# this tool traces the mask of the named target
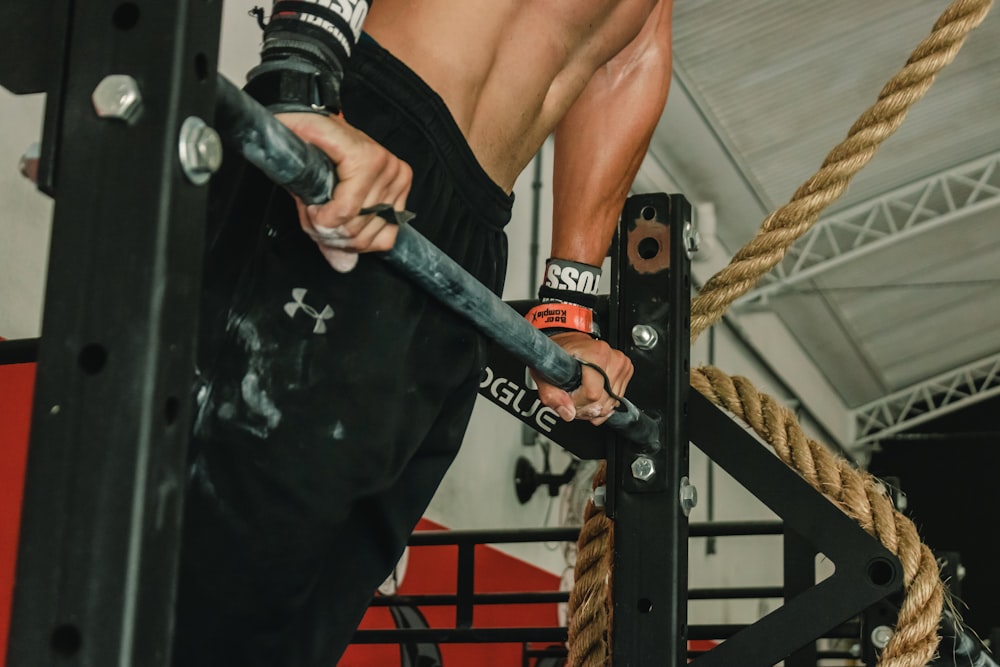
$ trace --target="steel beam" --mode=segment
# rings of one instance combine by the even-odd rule
[[[892,191],[822,219],[790,248],[784,260],[762,279],[761,284],[737,301],[738,306],[762,305],[770,298],[788,291],[797,284],[864,255],[918,234],[1000,205],[1000,153],[994,153]]]
[[[857,447],[888,437],[917,425],[1000,394],[1000,352],[931,378],[851,410],[849,416],[854,431],[853,446]]]

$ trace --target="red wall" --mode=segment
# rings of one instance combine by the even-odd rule
[[[558,591],[559,577],[505,554],[489,546],[477,546],[475,553],[475,593],[542,591]],[[448,546],[410,548],[407,568],[398,592],[402,595],[451,594],[456,593],[457,561],[457,547]],[[518,644],[441,644],[442,667],[519,667],[522,663],[522,646]],[[485,605],[474,609],[473,627],[554,627],[558,625],[556,604],[532,604],[528,605]],[[339,663],[339,667],[394,667],[400,665],[399,648],[395,646],[351,646]],[[421,607],[430,627],[455,627],[454,607]],[[372,607],[362,622],[361,629],[391,628],[395,626],[386,608]],[[438,529],[442,527],[423,520],[417,529]]]
[[[0,365],[0,667],[5,663],[18,530],[30,418],[35,372],[34,364]]]

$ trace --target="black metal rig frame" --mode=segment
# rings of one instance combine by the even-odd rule
[[[691,222],[691,207],[681,195],[637,195],[626,201],[614,247],[612,288],[605,311],[612,344],[628,353],[636,369],[628,392],[637,405],[658,418],[663,446],[653,457],[655,475],[645,482],[632,473],[632,463],[645,454],[612,433],[524,414],[537,396],[524,382],[525,366],[494,345],[481,389],[485,397],[581,458],[608,458],[607,514],[615,521],[613,573],[613,663],[678,667],[685,664],[728,667],[734,665],[768,666],[785,659],[790,667],[814,666],[820,656],[813,640],[822,637],[860,637],[860,625],[849,621],[902,586],[901,566],[894,556],[772,454],[753,434],[688,386],[690,265],[686,249]],[[785,538],[785,584],[777,589],[687,591],[687,568],[689,525],[680,498],[687,481],[690,440],[780,517],[784,523],[697,526],[698,535],[783,534]],[[751,626],[687,626],[687,599],[740,597],[784,597],[785,604]],[[822,553],[837,566],[833,576],[816,585],[815,554]],[[718,647],[688,659],[688,639],[725,639]],[[658,342],[652,346],[633,339],[635,326],[651,327]],[[531,302],[514,304],[525,311]]]
[[[5,0],[0,7],[0,83],[16,93],[48,92],[39,186],[56,198],[23,514],[8,667],[54,664],[152,667],[168,663],[179,536],[193,348],[207,190],[186,180],[176,158],[179,128],[187,117],[213,118],[221,0]],[[763,449],[748,432],[688,388],[689,269],[684,228],[690,221],[690,207],[682,197],[658,195],[630,199],[623,212],[607,325],[612,343],[629,353],[637,367],[629,396],[657,418],[662,448],[650,453],[603,431],[562,445],[584,457],[609,459],[607,511],[615,520],[613,664],[680,666],[687,663],[686,641],[697,636],[686,620],[688,522],[679,500],[687,475],[689,438],[775,510],[794,531],[837,563],[836,583],[812,587],[752,627],[699,630],[698,636],[731,638],[694,662],[705,665],[770,665],[899,587],[899,562]],[[129,74],[139,83],[145,107],[137,123],[97,117],[90,96],[99,82],[110,74]],[[652,328],[661,342],[653,347],[636,345],[630,333],[637,324]],[[652,475],[633,474],[633,466],[642,455],[651,459]]]
[[[194,344],[208,188],[188,182],[177,160],[179,126],[191,115],[212,121],[222,0],[4,0],[0,5],[0,84],[16,93],[47,92],[39,187],[56,196],[21,528],[7,667],[62,665],[165,666],[169,654],[194,356]],[[141,114],[134,123],[97,115],[91,95],[106,75],[130,75],[138,83],[143,102]]]

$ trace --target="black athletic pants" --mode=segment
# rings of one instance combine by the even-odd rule
[[[299,228],[293,201],[247,168],[230,166],[213,195],[215,209],[226,212],[220,229],[212,231],[206,268],[196,420],[192,441],[173,661],[177,667],[332,667],[350,639],[376,587],[390,571],[461,443],[485,359],[482,338],[469,326],[372,256],[363,256],[350,274],[336,274]],[[412,165],[415,180],[407,207],[418,214],[412,225],[499,294],[506,264],[506,241],[502,228],[509,218],[512,201],[481,169],[443,103],[416,75],[367,38],[357,47],[343,89],[344,117]]]

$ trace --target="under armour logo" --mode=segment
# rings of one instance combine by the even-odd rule
[[[325,321],[334,317],[334,310],[327,304],[322,311],[317,311],[315,308],[303,302],[308,289],[300,288],[296,288],[291,291],[294,301],[284,304],[284,311],[293,319],[297,312],[302,311],[315,320],[313,329],[313,333],[318,334],[322,334],[326,333],[327,329]]]

